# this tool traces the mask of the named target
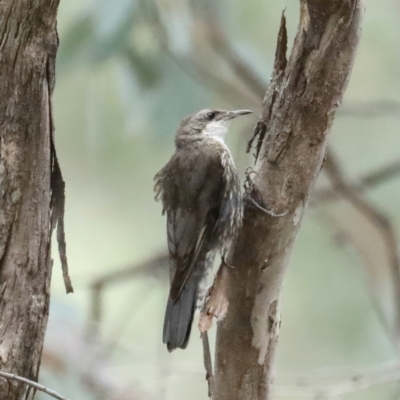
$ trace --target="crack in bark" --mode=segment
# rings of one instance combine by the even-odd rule
[[[255,162],[257,161],[265,135],[266,135],[266,124],[261,120],[257,122],[257,123],[252,136],[248,142],[246,150],[247,153],[249,153],[252,147],[254,141],[258,136],[258,140],[256,148],[256,153],[254,154]]]
[[[6,238],[2,238],[2,242],[3,250],[2,254],[0,254],[0,272],[1,274],[2,267],[5,259],[8,253],[8,251],[10,244],[11,240],[12,222],[9,226],[9,227]]]
[[[271,141],[272,143],[270,148],[268,152],[268,156],[267,158],[270,163],[277,163],[280,158],[282,158],[287,150],[287,146],[289,145],[289,141],[292,131],[289,127],[284,127],[284,129]]]

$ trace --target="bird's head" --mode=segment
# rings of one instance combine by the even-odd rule
[[[182,141],[189,140],[192,138],[195,140],[202,137],[207,136],[218,141],[222,142],[227,132],[229,122],[233,119],[239,116],[250,114],[251,110],[240,110],[230,111],[209,109],[205,109],[189,116],[182,121],[177,133],[176,140],[177,145]]]

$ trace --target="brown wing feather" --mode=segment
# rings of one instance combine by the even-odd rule
[[[200,253],[211,247],[210,238],[216,235],[214,231],[216,220],[215,216],[211,215],[214,209],[219,206],[223,171],[219,149],[204,147],[207,143],[193,147],[183,148],[172,157],[170,161],[155,177],[155,183],[156,198],[161,199],[167,215],[167,228],[168,244],[170,255],[170,270],[171,282],[170,299],[175,302],[181,293],[184,285],[193,273],[201,274],[201,265],[198,272],[196,266]]]
[[[170,297],[172,301],[176,301],[179,297],[185,284],[190,276],[193,272],[200,251],[204,242],[205,237],[207,228],[204,224],[196,238],[195,243],[190,247],[189,252],[183,259],[177,261],[177,267],[174,274],[171,284],[170,293]]]

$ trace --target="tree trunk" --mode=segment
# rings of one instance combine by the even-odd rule
[[[269,400],[273,398],[272,386],[274,377],[275,356],[280,324],[280,297],[285,272],[310,194],[323,163],[328,135],[338,106],[341,102],[350,74],[359,38],[363,6],[361,0],[302,0],[301,5],[300,23],[290,59],[286,59],[287,38],[285,20],[283,15],[279,34],[274,71],[264,99],[262,116],[255,129],[254,140],[257,136],[255,172],[248,175],[246,192],[244,225],[236,247],[230,256],[229,264],[235,266],[227,275],[227,294],[229,309],[226,318],[218,324],[216,352],[216,367],[213,396],[214,400]],[[277,214],[286,213],[280,217],[272,217],[257,207],[254,203]]]
[[[58,220],[59,226],[60,251],[65,251],[63,237],[63,191],[64,187],[53,144],[53,124],[51,98],[54,85],[55,58],[58,45],[56,26],[56,16],[59,0],[7,0],[0,3],[0,192],[0,370],[34,380],[38,379],[40,360],[48,316],[52,261],[50,253],[51,247],[51,231]],[[0,379],[0,399],[19,400],[28,395],[25,384]]]

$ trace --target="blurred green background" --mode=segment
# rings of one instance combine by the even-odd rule
[[[289,42],[293,41],[297,26],[299,5],[297,0],[201,1],[174,0],[61,0],[58,20],[60,43],[54,104],[56,123],[56,143],[66,185],[66,229],[69,266],[75,294],[65,295],[56,246],[53,252],[52,302],[40,381],[71,399],[161,399],[207,399],[207,390],[203,368],[201,342],[195,328],[188,349],[169,354],[160,339],[168,288],[166,274],[157,274],[151,269],[103,288],[101,321],[91,322],[92,282],[104,274],[140,264],[166,250],[165,218],[161,216],[161,205],[153,201],[153,176],[167,162],[173,151],[173,138],[180,120],[188,114],[205,107],[254,109],[254,117],[234,124],[228,141],[240,171],[253,162],[245,153],[246,143],[260,110],[260,93],[250,90],[231,69],[207,35],[211,24],[218,27],[238,58],[244,60],[262,86],[266,86],[272,67],[281,12],[286,8]],[[284,289],[281,335],[277,362],[277,393],[279,399],[316,398],[320,386],[351,380],[354,373],[378,365],[378,374],[398,358],[399,338],[389,332],[394,313],[391,279],[385,246],[379,233],[364,217],[343,201],[324,203],[315,201],[307,212],[288,271]],[[330,144],[350,182],[398,160],[400,156],[400,91],[400,0],[367,1],[361,42],[343,107],[334,124]],[[396,230],[399,226],[400,180],[394,176],[368,190],[363,196],[388,217]],[[400,387],[390,378],[389,383],[350,393],[342,399],[400,399]],[[323,173],[315,190],[330,186]],[[225,86],[217,80],[225,78]]]

